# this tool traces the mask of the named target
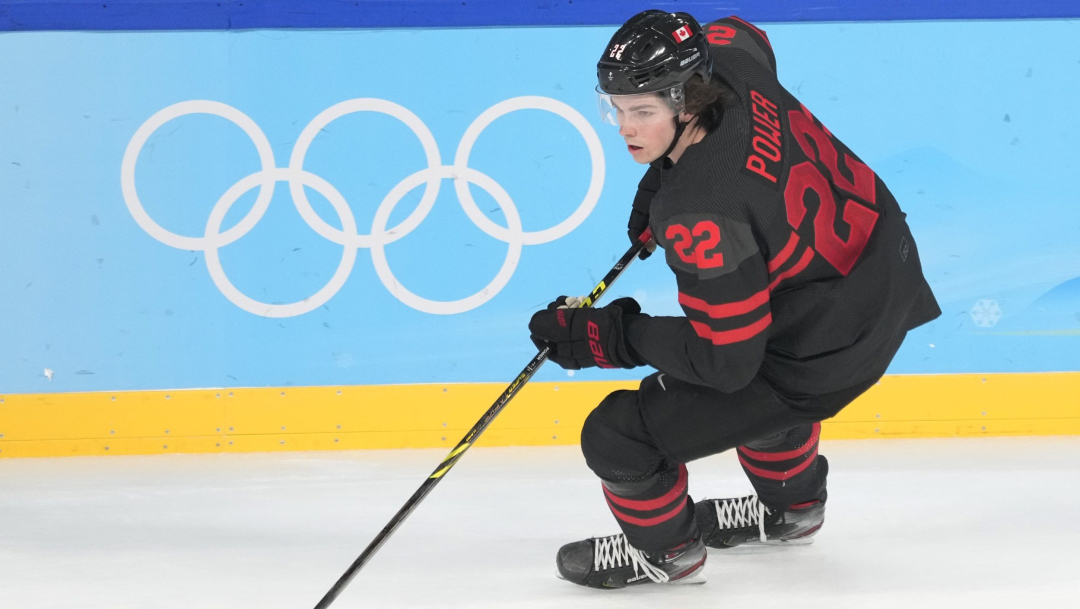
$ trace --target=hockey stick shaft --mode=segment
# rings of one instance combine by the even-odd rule
[[[315,609],[327,609],[359,571],[380,548],[427,495],[459,460],[547,359],[549,348],[543,348],[530,362],[424,482],[318,603]],[[581,303],[582,308],[592,306],[625,270],[652,238],[651,231],[646,230]]]

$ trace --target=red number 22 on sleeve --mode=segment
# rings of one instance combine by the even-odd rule
[[[714,221],[700,221],[691,230],[680,224],[673,224],[668,226],[665,233],[665,237],[673,241],[672,247],[674,251],[683,262],[704,269],[718,268],[723,266],[723,252],[715,251],[721,240],[721,235],[719,227]]]

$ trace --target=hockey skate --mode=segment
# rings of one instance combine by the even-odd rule
[[[559,577],[579,585],[603,589],[614,589],[646,583],[686,584],[700,584],[706,581],[703,569],[707,553],[706,548],[699,537],[662,553],[649,554],[630,546],[623,533],[601,538],[593,538],[564,545],[558,552],[557,559]]]
[[[773,510],[761,503],[755,494],[746,497],[704,500],[695,504],[695,516],[705,544],[710,548],[725,549],[743,545],[802,545],[812,543],[812,538],[822,526],[824,520],[825,500],[816,500],[791,506],[783,510]]]

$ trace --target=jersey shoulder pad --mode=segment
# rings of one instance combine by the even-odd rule
[[[770,42],[765,32],[752,24],[734,15],[705,24],[703,30],[710,45],[710,50],[714,57],[723,57],[724,52],[737,49],[746,52],[752,57],[763,67],[776,75],[776,65],[775,56]]]

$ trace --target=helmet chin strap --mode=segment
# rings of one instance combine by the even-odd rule
[[[671,166],[672,164],[668,157],[675,147],[684,131],[691,121],[684,122],[680,122],[677,114],[673,119],[675,126],[675,133],[672,141],[663,154],[649,165],[659,169],[663,169]]]

